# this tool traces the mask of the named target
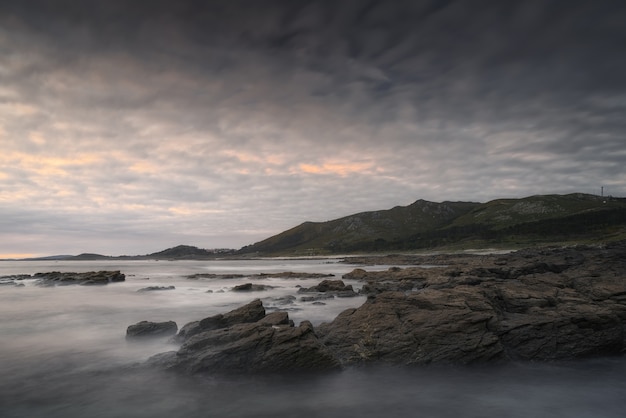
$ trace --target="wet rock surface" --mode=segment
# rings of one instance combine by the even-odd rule
[[[381,361],[404,364],[440,362],[451,363],[468,363],[497,360],[559,360],[622,353],[625,347],[624,330],[626,323],[626,243],[620,242],[604,246],[586,247],[529,249],[502,255],[441,255],[410,259],[414,264],[439,264],[443,267],[427,268],[393,268],[383,272],[354,271],[343,277],[365,281],[362,291],[368,295],[368,301],[359,308],[343,312],[333,321],[317,328],[322,340],[345,364],[377,362]]]
[[[163,368],[191,374],[204,372],[217,373],[271,373],[293,371],[320,371],[340,368],[338,360],[318,339],[312,324],[306,320],[296,328],[286,312],[274,312],[266,315],[261,301],[257,299],[249,304],[223,315],[218,315],[185,325],[180,331],[177,339],[184,342],[178,351],[159,354],[151,358],[148,363]]]
[[[186,276],[187,279],[195,280],[202,279],[222,279],[226,280],[231,279],[239,279],[247,277],[253,279],[281,278],[282,279],[308,279],[332,277],[335,275],[331,274],[298,272],[286,271],[288,272],[266,273],[260,273],[251,275],[235,274],[225,274],[203,273],[199,273]]]
[[[127,327],[126,338],[132,340],[152,338],[175,335],[178,329],[177,324],[173,321],[160,322],[142,321]]]
[[[80,273],[68,272],[58,272],[36,273],[31,277],[37,280],[37,284],[41,286],[68,285],[78,284],[83,285],[103,285],[115,282],[125,281],[125,275],[118,271],[100,271],[96,272],[84,272]]]
[[[252,302],[241,307],[224,314],[219,314],[196,321],[191,322],[183,326],[178,334],[176,335],[175,340],[180,342],[184,342],[195,335],[207,331],[226,328],[236,324],[247,323],[253,323],[262,319],[265,317],[265,308],[260,300],[257,299]]]
[[[314,295],[304,296],[300,298],[303,301],[309,301],[327,299],[337,297],[351,297],[359,295],[353,289],[352,285],[347,285],[341,280],[333,280],[325,279],[317,285],[309,288],[300,288],[297,293],[312,294]]]
[[[263,291],[274,288],[274,286],[265,285],[252,283],[247,283],[239,285],[233,287],[231,291],[242,292]]]
[[[147,287],[138,289],[137,292],[143,292],[160,291],[171,290],[175,290],[175,286],[149,286]]]
[[[514,360],[547,361],[624,354],[626,318],[626,241],[607,245],[532,249],[497,255],[437,255],[437,268],[431,255],[421,261],[412,255],[412,264],[429,264],[431,268],[411,267],[393,267],[385,271],[354,270],[343,278],[364,282],[361,291],[369,297],[362,306],[344,311],[331,322],[314,327],[306,320],[297,327],[290,321],[286,312],[279,311],[266,315],[262,302],[257,300],[236,310],[185,325],[175,337],[182,345],[178,351],[152,357],[150,364],[187,373],[276,372],[295,370],[328,370],[343,366],[378,363],[413,365],[437,363],[466,364]],[[305,295],[313,297],[347,291],[344,281],[326,280],[316,286],[301,290]]]

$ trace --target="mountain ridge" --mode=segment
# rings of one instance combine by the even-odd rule
[[[384,210],[363,212],[324,222],[306,222],[266,239],[240,249],[237,254],[280,255],[317,255],[371,251],[387,251],[412,250],[444,247],[463,243],[515,245],[536,242],[598,238],[611,233],[619,233],[626,225],[626,199],[591,195],[579,193],[562,195],[535,195],[517,199],[496,199],[485,203],[444,201],[440,203],[420,199],[407,206],[399,206]]]
[[[456,201],[432,202],[420,198],[407,206],[396,206],[389,209],[362,212],[323,222],[306,221],[292,228],[240,249],[204,249],[187,245],[181,245],[145,255],[127,256],[108,256],[91,253],[30,258],[21,260],[64,260],[151,259],[162,260],[211,259],[227,257],[286,256],[304,256],[378,252],[389,252],[438,249],[444,250],[474,248],[503,247],[510,249],[527,246],[579,242],[598,242],[626,239],[626,198],[606,197],[579,193],[565,194],[535,195],[522,198],[496,199],[485,203]]]

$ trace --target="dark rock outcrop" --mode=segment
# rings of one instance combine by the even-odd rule
[[[364,306],[343,312],[333,322],[317,327],[320,338],[344,364],[383,362],[398,364],[453,363],[470,363],[497,360],[558,360],[621,353],[625,348],[626,302],[626,242],[605,247],[556,248],[525,250],[505,255],[461,257],[462,262],[456,263],[455,256],[449,256],[445,267],[393,269],[383,272],[355,271],[347,277],[367,281],[362,290],[369,296]]]
[[[138,289],[137,292],[159,291],[170,290],[174,290],[175,288],[175,286],[171,285],[173,286],[151,286],[143,288]]]
[[[37,284],[41,286],[66,285],[76,284],[85,285],[101,285],[116,282],[125,281],[125,275],[118,271],[100,271],[96,272],[85,272],[81,273],[67,272],[59,272],[37,273],[32,277],[37,280]]]
[[[296,272],[286,271],[288,272],[272,273],[261,273],[255,276],[261,278],[271,278],[294,279],[311,279],[318,278],[333,277],[335,274],[313,273],[300,272]]]
[[[294,370],[328,370],[343,366],[377,363],[408,365],[439,363],[464,364],[517,360],[546,361],[624,354],[626,345],[626,241],[600,247],[548,248],[521,251],[504,255],[459,256],[439,257],[441,268],[394,268],[380,272],[357,270],[347,277],[367,282],[362,289],[369,297],[361,307],[344,311],[330,323],[322,324],[315,329],[307,320],[295,328],[285,312],[273,312],[267,316],[260,299],[226,314],[214,316],[185,325],[176,338],[183,344],[179,350],[153,357],[149,363],[188,373],[276,372]],[[345,290],[345,284],[331,281],[303,291],[316,296]]]
[[[259,279],[275,278],[288,279],[307,279],[318,278],[333,277],[333,274],[294,272],[286,271],[288,272],[266,273],[261,273],[253,275],[233,274],[198,273],[191,275],[185,276],[186,278],[195,280],[200,279],[240,279],[245,277]]]
[[[336,358],[318,339],[311,323],[305,320],[296,328],[286,312],[275,312],[258,317],[259,310],[263,309],[261,301],[257,300],[227,314],[212,317],[184,326],[179,335],[185,331],[181,339],[185,341],[177,352],[163,353],[150,359],[149,364],[186,373],[208,372],[213,373],[274,373],[292,371],[319,371],[337,369],[340,365]],[[195,333],[191,334],[185,329],[191,325]]]
[[[142,321],[132,325],[127,328],[126,337],[128,339],[140,339],[170,336],[176,334],[178,329],[177,325],[174,321],[158,322]]]
[[[265,317],[265,309],[260,299],[256,299],[248,304],[229,312],[225,314],[219,314],[197,321],[191,322],[183,326],[175,338],[176,341],[183,342],[187,340],[193,336],[202,332],[228,327],[236,324],[251,323],[261,320]]]
[[[357,293],[353,289],[352,285],[347,285],[341,280],[324,280],[317,285],[309,288],[300,288],[297,293],[316,293],[320,294],[317,299],[313,298],[312,300],[331,298],[335,296],[340,297],[350,297],[357,296]],[[305,298],[301,299],[305,301]]]
[[[469,363],[498,359],[504,356],[503,349],[496,334],[490,329],[495,316],[488,303],[470,292],[461,291],[452,293],[433,290],[422,293],[416,293],[408,296],[401,292],[386,292],[366,302],[361,308],[344,311],[331,324],[324,324],[317,328],[322,340],[332,352],[336,354],[343,364],[382,362],[398,364],[410,364],[440,362]]]
[[[225,274],[205,273],[197,273],[195,274],[184,276],[188,279],[194,280],[205,279],[239,279],[245,277],[244,275],[240,274]]]
[[[273,287],[273,286],[257,284],[250,283],[247,283],[239,285],[233,287],[232,290],[235,291],[241,292],[254,291],[262,291],[270,289],[274,288]]]

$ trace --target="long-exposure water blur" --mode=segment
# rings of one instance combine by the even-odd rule
[[[74,271],[119,270],[126,275],[126,281],[102,286],[37,286],[35,279],[2,279],[6,284],[0,287],[0,417],[266,417],[420,416],[443,417],[622,417],[626,406],[626,361],[620,357],[565,363],[518,363],[477,367],[357,368],[319,375],[302,375],[217,377],[209,375],[183,376],[138,366],[154,354],[177,349],[177,345],[165,339],[134,343],[125,339],[126,326],[141,321],[176,321],[179,327],[188,322],[234,309],[259,297],[267,310],[286,310],[296,324],[307,319],[315,325],[331,320],[344,309],[361,305],[365,297],[327,299],[320,303],[300,301],[298,288],[318,284],[320,279],[258,277],[258,273],[294,272],[335,274],[337,278],[358,266],[343,264],[334,259],[265,259],[244,261],[105,261],[101,262],[7,261],[0,263],[0,277],[55,271]],[[267,290],[252,292],[232,292],[234,286],[250,282],[267,285]],[[197,273],[242,274],[236,278],[187,278]],[[137,291],[149,286],[170,287],[174,289],[145,292]],[[347,281],[357,289],[362,284]]]

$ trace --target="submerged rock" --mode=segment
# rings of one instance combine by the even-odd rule
[[[235,286],[231,289],[234,291],[244,292],[247,291],[262,291],[274,288],[274,286],[264,285],[250,283],[246,283],[244,284]]]
[[[175,288],[175,286],[171,285],[173,286],[151,286],[139,289],[136,291],[139,292],[155,291],[174,290]]]
[[[174,321],[158,322],[142,321],[132,325],[127,328],[126,337],[128,339],[138,339],[160,337],[174,335],[178,329],[177,325]]]
[[[0,281],[0,286],[7,286],[20,287],[24,287],[26,286],[22,283],[19,283],[15,281]]]

